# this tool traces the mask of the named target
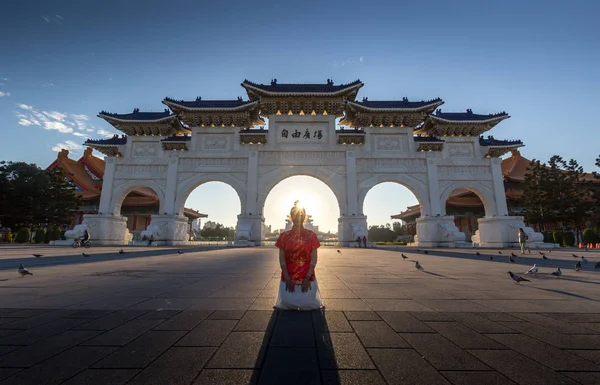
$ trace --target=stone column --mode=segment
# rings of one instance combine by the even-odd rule
[[[183,217],[183,212],[179,213],[175,213],[175,203],[177,188],[177,184],[178,164],[179,158],[174,152],[169,152],[167,158],[169,162],[168,165],[166,186],[165,197],[165,201],[163,205],[163,210],[168,214],[182,215]]]
[[[491,158],[491,165],[493,188],[494,198],[496,206],[496,211],[498,216],[504,216],[508,215],[508,211],[507,206],[505,189],[504,188],[503,177],[501,167],[501,159],[497,158]]]
[[[245,214],[260,215],[258,206],[257,208],[258,194],[258,151],[254,149],[249,151],[248,166],[247,191],[246,213],[241,214]]]
[[[361,207],[359,211],[358,202],[358,196],[357,173],[355,151],[346,151],[346,192],[347,208],[345,214],[350,215],[363,215]]]
[[[424,215],[434,216],[438,216],[442,214],[442,204],[446,205],[445,202],[441,202],[440,200],[439,179],[437,165],[435,159],[427,159],[427,170],[428,186],[428,190],[430,205],[431,213],[421,213]]]
[[[144,235],[149,238],[152,236],[153,240],[153,245],[159,246],[162,245],[185,245],[189,242],[188,233],[188,220],[183,214],[179,215],[167,215],[157,214],[151,216],[151,222],[147,229],[142,232],[142,236]]]
[[[112,214],[112,206],[111,206],[113,191],[114,180],[114,176],[116,165],[116,158],[112,157],[106,157],[105,167],[103,179],[102,184],[102,188],[99,207],[98,214]],[[121,214],[119,213],[113,213],[116,214]]]

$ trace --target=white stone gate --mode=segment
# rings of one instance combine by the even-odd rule
[[[160,212],[153,216],[149,229],[155,241],[173,245],[187,244],[187,222],[183,214],[184,203],[191,192],[201,184],[212,181],[224,182],[235,189],[242,203],[236,230],[236,242],[261,244],[264,237],[264,206],[266,198],[273,187],[286,178],[298,175],[312,176],[325,183],[334,192],[339,208],[338,232],[340,244],[348,244],[367,232],[367,218],[363,212],[364,199],[370,189],[381,182],[397,182],[411,190],[420,202],[421,216],[417,221],[417,245],[452,247],[465,240],[464,233],[459,232],[452,217],[445,214],[445,202],[452,191],[458,188],[468,189],[480,196],[485,208],[485,218],[479,219],[479,231],[474,240],[482,246],[501,247],[516,242],[516,227],[524,227],[522,217],[508,216],[499,156],[523,144],[519,141],[501,141],[479,136],[509,116],[505,113],[493,115],[433,112],[444,102],[440,99],[419,102],[354,100],[362,84],[359,80],[342,86],[329,81],[325,84],[279,84],[274,79],[269,86],[243,81],[249,100],[206,101],[199,98],[194,101],[179,101],[167,98],[162,102],[170,108],[161,113],[135,111],[130,114],[114,114],[103,112],[98,115],[127,135],[104,140],[89,140],[85,143],[107,155],[99,215],[85,215],[84,221],[98,242],[104,244],[124,244],[127,240],[126,219],[120,215],[120,207],[126,195],[137,185],[154,189],[160,201]],[[541,241],[541,235],[527,229],[532,240]],[[339,125],[348,128],[338,129],[335,118],[341,118]],[[268,118],[268,128],[255,128],[267,124],[262,118]]]

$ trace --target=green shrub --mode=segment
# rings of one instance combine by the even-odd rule
[[[563,241],[565,246],[570,246],[570,247],[574,246],[576,241],[575,239],[575,235],[571,231],[567,231],[563,233]]]
[[[0,242],[10,243],[12,240],[12,234],[10,230],[7,231],[2,233],[1,232]]]
[[[584,230],[583,235],[584,243],[588,244],[589,243],[596,243],[597,241],[597,235],[594,230],[593,228],[588,228]]]
[[[65,236],[65,232],[67,231],[63,230],[60,230],[60,235],[58,239],[59,239],[61,240],[66,239]]]
[[[15,238],[15,242],[18,243],[26,243],[30,242],[31,234],[30,229],[28,228],[20,228]]]
[[[553,243],[555,243],[559,245],[563,245],[563,231],[559,230],[553,232]]]
[[[546,243],[554,243],[553,233],[550,231],[544,231],[543,234],[543,241]]]
[[[53,240],[52,238],[54,233],[52,232],[54,231],[52,227],[48,228],[46,230],[44,241],[44,243],[48,243]]]
[[[46,231],[43,229],[38,229],[36,231],[34,239],[35,243],[44,243],[46,234]]]
[[[61,231],[59,227],[54,227],[53,232],[53,240],[60,240],[62,235]]]

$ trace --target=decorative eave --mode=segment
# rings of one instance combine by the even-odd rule
[[[107,156],[114,157],[121,157],[120,146],[127,144],[127,136],[123,135],[119,137],[118,135],[114,135],[112,138],[106,139],[88,139],[84,144],[84,145],[92,148]]]
[[[466,113],[443,113],[438,109],[435,114],[429,114],[422,126],[415,130],[416,134],[431,136],[468,136],[472,137],[479,136],[483,133],[489,130],[503,120],[510,117],[505,111],[497,114],[482,115],[473,113],[469,108]]]
[[[417,151],[423,151],[421,152],[430,151],[442,151],[443,145],[445,141],[436,137],[420,136],[421,135],[412,137],[417,145]]]
[[[164,150],[169,151],[188,151],[187,143],[191,140],[191,136],[185,135],[181,136],[172,136],[161,140],[161,143]]]
[[[136,108],[133,113],[127,114],[116,114],[103,111],[98,114],[99,117],[105,120],[114,127],[128,135],[133,136],[169,136],[189,132],[180,122],[177,115],[166,109],[162,112],[141,112]]]
[[[481,147],[487,147],[487,151],[484,157],[487,158],[498,158],[509,152],[517,149],[524,146],[521,140],[498,140],[491,136],[484,138],[482,136],[478,139]]]
[[[261,109],[261,116],[278,115],[333,115],[337,117],[343,116],[344,102],[355,98],[359,90],[364,84],[359,80],[347,84],[335,85],[329,78],[326,84],[278,84],[275,78],[270,85],[257,84],[246,80],[241,84],[246,90],[250,100],[260,100]]]
[[[337,143],[344,145],[363,145],[365,142],[365,131],[356,129],[348,130],[342,129],[340,130],[336,130]]]
[[[412,102],[405,98],[400,101],[370,101],[364,97],[362,102],[354,101],[349,100],[345,102],[345,115],[340,124],[352,127],[415,127],[422,123],[431,112],[444,103],[440,98],[433,99],[429,101]]]
[[[245,101],[240,98],[236,100],[203,100],[199,97],[194,101],[187,101],[165,98],[162,102],[178,114],[181,120],[189,126],[208,127],[239,127],[248,128],[266,123],[261,118],[259,113],[260,105],[258,101]]]
[[[268,139],[268,130],[260,129],[247,129],[239,131],[240,144],[247,145],[257,144],[260,145],[266,144]]]

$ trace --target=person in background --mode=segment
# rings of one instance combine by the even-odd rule
[[[523,229],[524,228],[519,228],[518,233],[518,241],[520,246],[521,252],[521,254],[524,254],[525,244],[525,243],[528,238]]]
[[[367,247],[367,240],[366,236],[363,235],[362,240],[363,243],[365,248]]]
[[[90,236],[90,235],[87,229],[87,227],[84,231],[82,242],[83,243],[87,242],[88,240],[89,242]]]
[[[361,238],[362,237],[358,236],[356,241],[358,245],[358,248],[362,247],[361,246],[362,240],[361,242]]]
[[[302,227],[306,217],[305,209],[299,206],[299,201],[296,201],[290,211],[290,215],[293,225],[291,229],[280,234],[275,245],[279,250],[279,259],[282,273],[276,301],[274,308],[284,310],[312,310],[324,308],[315,274],[315,269],[317,262],[317,251],[320,243],[315,233]]]

